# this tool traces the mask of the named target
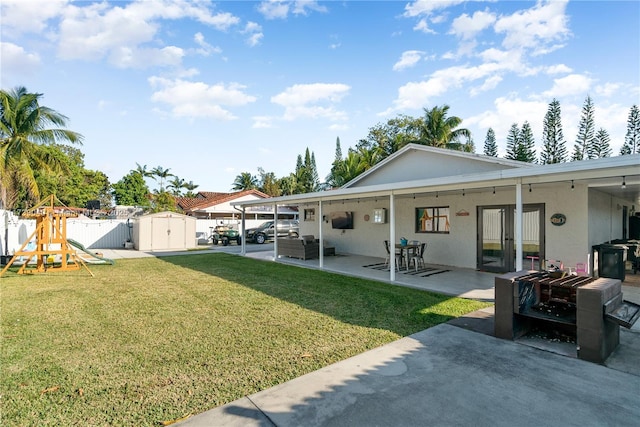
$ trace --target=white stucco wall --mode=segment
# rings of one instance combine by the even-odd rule
[[[419,240],[428,243],[425,258],[427,263],[447,265],[466,268],[476,268],[477,250],[477,206],[515,205],[515,188],[496,189],[496,195],[490,191],[479,193],[468,193],[463,197],[461,193],[441,194],[436,198],[434,193],[412,197],[396,198],[396,240],[405,237],[410,240]],[[608,238],[611,218],[613,228],[621,230],[621,220],[615,220],[615,211],[611,217],[609,197],[589,196],[589,190],[584,186],[576,184],[573,190],[567,185],[535,185],[528,192],[528,186],[522,186],[522,204],[545,204],[545,250],[547,259],[559,259],[567,266],[574,266],[578,263],[587,263],[593,242],[600,243]],[[385,254],[383,241],[390,236],[389,224],[374,224],[372,220],[374,208],[389,208],[389,200],[387,196],[376,201],[323,203],[323,214],[329,217],[333,211],[350,211],[354,213],[354,230],[333,230],[330,223],[323,223],[323,238],[340,253],[351,253],[383,258]],[[450,210],[450,234],[415,233],[415,207],[448,206]],[[318,237],[319,218],[316,214],[316,221],[300,221],[301,234],[312,234]],[[550,217],[555,213],[563,213],[567,219],[566,224],[557,227],[550,223]],[[469,216],[457,216],[456,212],[467,211]],[[365,213],[371,217],[368,222],[364,220]]]

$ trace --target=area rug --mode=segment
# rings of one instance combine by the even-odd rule
[[[451,271],[452,270],[429,267],[422,267],[417,270],[414,268],[408,270],[402,269],[397,272],[404,274],[412,276],[426,277]],[[388,265],[384,263],[377,263],[375,264],[364,265],[363,267],[383,271],[389,271]]]

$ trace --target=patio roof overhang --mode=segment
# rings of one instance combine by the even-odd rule
[[[494,188],[533,184],[566,183],[566,185],[583,184],[634,202],[640,206],[640,154],[590,160],[522,168],[515,168],[496,171],[418,180],[406,181],[360,187],[342,188],[334,190],[269,198],[260,200],[231,203],[239,208],[262,205],[302,204],[341,200],[382,197],[392,194],[397,197],[434,192],[442,192],[462,190],[469,192]],[[626,185],[623,189],[623,179]]]

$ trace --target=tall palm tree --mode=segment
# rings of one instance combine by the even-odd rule
[[[147,169],[147,165],[141,165],[136,162],[136,168],[135,170],[131,170],[131,172],[136,172],[140,174],[143,178],[150,177],[152,176],[152,172],[148,170]]]
[[[169,172],[170,168],[165,169],[160,166],[157,166],[150,171],[150,175],[155,181],[156,177],[160,179],[160,187],[159,192],[161,193],[165,191],[164,186],[164,180],[170,177],[175,176]]]
[[[80,144],[83,138],[80,134],[64,128],[68,118],[52,109],[39,104],[39,99],[44,95],[36,93],[29,93],[25,87],[17,87],[9,91],[0,90],[0,200],[5,209],[13,209],[20,193],[25,192],[28,202],[39,202],[40,194],[34,175],[34,169],[64,172],[64,165],[57,162],[55,156],[50,156],[50,151],[43,149],[43,145],[51,145],[60,141]]]
[[[469,130],[465,128],[458,128],[463,120],[456,116],[447,117],[450,107],[444,104],[442,107],[436,106],[429,110],[425,108],[424,111],[425,115],[416,122],[413,130],[417,132],[418,138],[414,143],[442,148],[459,149],[462,147],[459,140],[463,137],[468,139],[472,138]]]
[[[241,191],[251,189],[256,189],[258,186],[258,180],[255,176],[248,172],[243,172],[238,175],[235,179],[233,183],[232,189],[236,191]]]
[[[171,194],[175,197],[180,197],[182,194],[182,189],[186,188],[186,184],[185,180],[180,178],[174,175],[173,179],[168,182],[167,189],[170,190]]]
[[[186,183],[185,182],[184,187],[187,191],[186,197],[195,197],[195,195],[193,192],[195,189],[199,187],[199,185],[193,183],[193,181],[190,181]]]

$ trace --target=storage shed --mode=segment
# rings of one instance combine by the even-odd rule
[[[133,221],[132,238],[135,250],[148,251],[177,250],[194,248],[197,246],[196,237],[196,218],[172,212],[165,211],[142,216]]]

